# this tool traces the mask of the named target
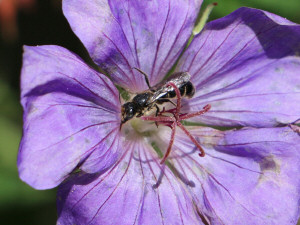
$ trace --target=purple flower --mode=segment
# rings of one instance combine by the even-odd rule
[[[63,10],[73,30],[83,43],[94,61],[111,76],[111,80],[87,66],[78,56],[61,47],[53,46],[25,47],[21,83],[22,91],[21,95],[24,112],[24,132],[18,157],[18,165],[21,179],[36,189],[48,189],[60,185],[58,192],[58,224],[264,224],[296,224],[299,216],[300,160],[300,139],[295,123],[300,117],[299,101],[300,97],[300,26],[273,14],[256,9],[242,8],[225,17],[207,24],[202,32],[197,35],[179,60],[176,71],[188,71],[192,76],[191,80],[196,88],[195,96],[182,102],[182,113],[199,111],[209,103],[212,108],[203,115],[196,117],[185,126],[199,142],[205,151],[206,157],[199,157],[194,144],[181,130],[177,128],[173,148],[165,164],[160,164],[161,156],[168,146],[171,130],[163,125],[157,126],[137,118],[128,122],[120,132],[121,106],[118,90],[114,85],[118,85],[135,94],[148,89],[144,77],[132,68],[136,67],[148,74],[151,86],[160,82],[177,60],[191,34],[201,1],[185,0],[172,1],[164,0],[157,1],[83,0],[64,0]]]

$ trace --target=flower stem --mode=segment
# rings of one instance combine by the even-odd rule
[[[196,34],[200,33],[204,26],[207,22],[212,11],[215,6],[217,6],[217,3],[215,2],[210,4],[205,8],[205,9],[201,17],[200,18],[199,22],[196,24],[193,30],[193,36],[198,35]]]

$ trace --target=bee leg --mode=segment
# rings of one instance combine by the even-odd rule
[[[157,104],[155,104],[156,110],[156,115],[155,113],[156,117],[157,117],[160,111],[159,106],[158,108]],[[155,124],[158,129],[158,127],[159,125],[157,121],[155,121]]]
[[[136,115],[137,118],[143,116],[143,113],[140,113]]]
[[[146,83],[149,89],[152,91],[151,88],[148,77],[148,75],[141,70],[135,67],[132,68],[134,69],[141,73],[145,78]]]
[[[177,106],[173,101],[169,100],[168,102],[170,102],[173,106]]]
[[[166,160],[168,157],[170,153],[174,142],[176,130],[176,121],[175,121],[171,124],[171,128],[172,130],[169,144],[165,154],[162,159],[160,163],[161,164],[163,164]]]
[[[158,114],[160,111],[159,106],[158,108],[157,104],[155,104],[156,110],[156,116],[158,116]]]

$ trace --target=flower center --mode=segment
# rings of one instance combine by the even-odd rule
[[[130,140],[135,140],[138,138],[150,138],[153,136],[157,135],[160,129],[160,127],[157,127],[154,122],[145,121],[140,118],[133,118],[122,126],[121,131],[125,139]]]
[[[133,129],[135,133],[141,136],[148,137],[152,135],[154,133],[158,132],[158,128],[156,127],[154,123],[151,123],[144,121],[140,118],[136,118],[132,119],[130,123],[129,123]]]
[[[171,135],[168,147],[161,161],[161,165],[166,161],[171,151],[174,142],[176,129],[177,126],[184,132],[200,151],[199,156],[204,158],[205,154],[203,149],[199,143],[184,126],[181,121],[197,116],[199,116],[205,113],[210,110],[211,106],[209,104],[203,107],[203,110],[193,113],[183,113],[185,114],[180,113],[181,107],[181,96],[179,90],[174,83],[170,82],[169,85],[173,87],[176,93],[177,101],[176,108],[172,108],[168,110],[164,109],[158,112],[157,112],[155,116],[141,116],[141,120],[152,121],[155,123],[152,125],[145,126],[141,121],[136,118],[132,119],[130,125],[132,131],[140,136],[152,137],[153,132],[158,132],[158,126],[161,125],[168,127],[172,129]],[[127,133],[127,137],[131,137],[129,129],[125,129],[125,136]]]

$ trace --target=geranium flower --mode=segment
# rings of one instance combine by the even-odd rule
[[[134,94],[148,89],[144,77],[132,67],[136,67],[148,74],[151,86],[160,82],[178,59],[190,37],[201,1],[186,0],[170,1],[64,0],[63,10],[73,30],[83,43],[94,61],[110,75],[110,79],[87,66],[78,56],[61,47],[51,46],[25,47],[21,81],[22,92],[21,96],[24,109],[24,131],[18,158],[20,178],[36,189],[46,189],[58,186],[58,224],[270,224],[296,224],[299,216],[300,160],[300,138],[295,124],[300,114],[299,100],[300,96],[300,26],[273,14],[256,9],[242,8],[223,18],[208,23],[200,34],[196,35],[186,51],[182,54],[175,71],[188,71],[192,76],[191,81],[197,88],[194,98],[183,100],[181,113],[200,111],[208,103],[212,108],[203,115],[196,117],[184,125],[199,142],[206,153],[206,157],[198,157],[199,152],[191,141],[180,129],[176,130],[173,148],[165,164],[159,163],[169,143],[171,131],[166,125],[157,127],[150,122],[138,118],[128,121],[120,131],[121,113],[121,104],[116,84]]]

